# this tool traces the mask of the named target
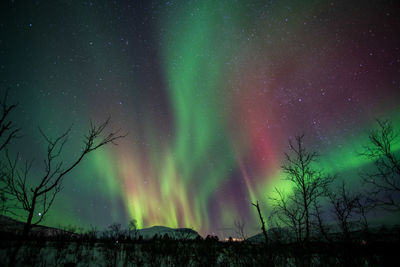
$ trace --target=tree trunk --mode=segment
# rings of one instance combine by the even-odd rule
[[[33,216],[34,215],[35,207],[37,196],[37,189],[34,193],[32,200],[31,209],[30,207],[28,217],[23,229],[22,238],[18,240],[16,246],[10,255],[9,260],[9,266],[15,266],[16,262],[16,257],[23,244],[23,243],[27,238],[31,229]]]
[[[265,240],[267,246],[268,244],[268,240],[267,233],[265,227],[265,222],[263,218],[260,210],[258,201],[257,200],[257,204],[252,203],[252,205],[256,207],[260,218],[261,223],[261,227]]]
[[[303,192],[304,196],[303,201],[304,201],[305,217],[305,222],[306,234],[304,240],[306,242],[308,242],[310,233],[309,224],[309,214],[307,202],[305,194],[305,192]]]
[[[35,209],[35,207],[37,196],[37,192],[35,191],[32,199],[31,210],[30,208],[28,216],[25,226],[24,224],[23,234],[23,238],[25,238],[29,235],[29,231],[31,230],[32,221]]]

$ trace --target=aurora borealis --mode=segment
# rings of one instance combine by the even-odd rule
[[[259,200],[266,214],[268,195],[275,185],[285,186],[280,180],[283,175],[280,168],[289,138],[304,133],[307,146],[321,153],[320,168],[326,172],[348,177],[350,183],[358,180],[359,172],[371,163],[357,154],[367,140],[366,132],[374,127],[376,118],[390,118],[396,127],[400,127],[400,5],[395,1],[212,1],[16,1],[3,1],[0,10],[0,91],[10,88],[10,98],[20,104],[14,118],[24,134],[11,148],[28,159],[36,158],[34,172],[39,174],[43,169],[41,162],[45,148],[37,127],[41,127],[47,134],[56,136],[73,124],[73,131],[63,160],[70,160],[79,153],[80,143],[89,126],[89,120],[101,121],[112,115],[112,129],[122,129],[130,134],[116,146],[108,146],[92,154],[65,179],[63,191],[59,194],[45,224],[50,225],[106,226],[114,222],[126,225],[129,219],[135,218],[141,228],[156,225],[193,228],[203,235],[215,233],[223,237],[237,219],[245,221],[248,235],[258,232],[258,217],[250,201]]]

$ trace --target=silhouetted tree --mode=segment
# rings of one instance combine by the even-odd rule
[[[275,196],[271,197],[273,208],[272,213],[284,224],[289,226],[295,231],[298,241],[303,242],[309,241],[310,235],[311,217],[312,213],[311,211],[313,203],[318,203],[318,199],[326,194],[328,185],[333,181],[334,177],[329,175],[325,175],[315,167],[318,155],[314,152],[308,152],[303,144],[304,135],[296,137],[295,144],[289,139],[289,146],[290,154],[285,152],[286,162],[281,166],[286,176],[284,180],[289,181],[293,191],[289,194],[283,192],[275,187]]]
[[[393,208],[398,211],[400,211],[400,158],[394,149],[399,142],[399,132],[394,130],[392,122],[388,120],[377,120],[378,128],[369,132],[369,145],[364,146],[364,150],[361,155],[374,161],[375,170],[363,174],[363,178],[366,183],[373,186],[373,190],[372,194],[376,195],[375,201],[379,204],[389,208]]]
[[[339,226],[343,234],[344,241],[350,241],[351,224],[350,220],[353,219],[353,223],[358,219],[353,217],[356,216],[356,211],[359,205],[359,195],[349,193],[347,189],[344,180],[336,192],[329,192],[328,196],[333,207],[333,212],[335,216]]]
[[[328,234],[329,230],[329,228],[323,221],[322,217],[323,211],[321,211],[321,208],[319,204],[315,202],[313,204],[314,213],[312,214],[315,216],[316,220],[316,222],[314,223],[319,232],[326,241],[330,242],[332,241]]]
[[[287,226],[294,232],[296,236],[297,242],[301,243],[303,239],[304,223],[304,211],[301,207],[301,203],[298,202],[297,199],[302,199],[298,192],[293,192],[293,195],[289,195],[284,193],[279,189],[275,187],[275,195],[271,196],[272,204],[271,220],[277,220],[281,224]]]
[[[8,90],[7,90],[4,95],[3,97],[0,101],[0,107],[1,111],[0,116],[0,152],[6,150],[7,146],[15,139],[19,138],[18,132],[19,133],[21,129],[15,126],[13,121],[11,120],[10,116],[13,111],[17,108],[18,104],[9,104],[7,103],[8,99]]]
[[[235,228],[235,232],[238,237],[239,238],[243,241],[245,241],[247,238],[245,234],[244,227],[245,229],[245,222],[239,219],[234,221]]]
[[[135,219],[131,219],[129,222],[128,226],[129,236],[131,239],[135,239],[135,241],[138,237],[138,231],[137,220]]]
[[[261,228],[265,241],[266,245],[268,245],[268,238],[265,226],[265,222],[263,216],[262,216],[258,200],[256,203],[252,203],[252,204],[257,210],[260,220],[261,224]]]
[[[109,117],[105,122],[97,126],[91,123],[91,127],[87,135],[84,136],[83,147],[78,157],[71,163],[67,165],[61,160],[63,149],[68,139],[71,129],[70,128],[57,138],[53,139],[48,137],[40,130],[43,137],[47,144],[47,153],[44,162],[44,173],[37,184],[32,185],[31,176],[31,168],[34,161],[26,161],[23,167],[19,166],[19,156],[18,154],[13,161],[7,153],[7,159],[5,173],[6,184],[5,193],[12,198],[15,207],[24,210],[27,214],[26,223],[23,230],[23,236],[27,236],[32,226],[41,222],[51,207],[56,196],[62,190],[62,180],[90,153],[109,143],[116,144],[116,141],[127,135],[121,135],[117,132],[112,132],[102,137],[104,131],[110,120]],[[33,221],[33,215],[38,214],[40,219]],[[39,208],[40,213],[36,213]]]
[[[98,237],[98,234],[99,232],[96,226],[92,225],[90,225],[89,229],[86,234],[87,238],[91,241],[95,241]]]
[[[14,139],[21,137],[17,134],[20,132],[20,128],[16,127],[10,117],[13,111],[17,108],[18,104],[8,104],[8,89],[0,101],[0,153],[6,151],[8,147]],[[8,212],[12,212],[10,206],[6,204],[9,203],[9,197],[6,192],[7,185],[7,181],[5,173],[5,162],[0,160],[0,202],[1,200],[0,213],[3,214]]]
[[[114,240],[118,240],[123,234],[123,232],[121,224],[115,223],[108,226],[109,232],[109,233],[108,237]]]
[[[367,216],[374,207],[375,205],[375,201],[371,200],[371,198],[364,194],[360,193],[358,194],[357,203],[357,207],[355,212],[358,214],[359,218],[359,223],[361,227],[364,232],[369,232],[369,225],[368,221]]]

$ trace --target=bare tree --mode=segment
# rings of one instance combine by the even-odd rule
[[[371,200],[372,199],[364,194],[360,193],[358,194],[357,203],[357,207],[355,211],[358,214],[359,218],[359,223],[361,227],[364,232],[369,232],[369,225],[367,216],[375,206],[376,205],[375,201]]]
[[[261,228],[265,241],[266,245],[268,245],[268,238],[265,226],[265,222],[263,216],[262,216],[258,200],[255,205],[255,203],[252,203],[253,206],[256,207],[257,211],[258,212],[261,224]]]
[[[303,141],[304,135],[296,137],[296,142],[289,141],[289,146],[290,154],[285,153],[286,161],[281,167],[286,175],[285,180],[290,182],[293,191],[289,194],[285,194],[277,188],[275,188],[276,195],[271,197],[273,208],[272,213],[277,216],[281,222],[293,228],[296,233],[298,241],[303,242],[307,242],[310,238],[310,231],[312,211],[312,203],[318,203],[319,198],[323,197],[326,193],[328,185],[333,181],[334,177],[329,175],[323,175],[323,173],[315,168],[318,155],[314,152],[308,152],[303,145]]]
[[[116,145],[116,141],[126,136],[126,134],[119,134],[119,131],[110,133],[102,137],[104,131],[110,120],[109,117],[105,122],[97,126],[91,123],[91,127],[87,135],[84,136],[83,147],[78,157],[70,164],[66,164],[61,160],[63,149],[68,140],[71,128],[55,139],[50,138],[40,131],[47,144],[47,154],[44,160],[44,174],[34,186],[32,180],[31,168],[34,161],[26,161],[23,167],[19,165],[19,154],[12,160],[7,152],[7,161],[5,173],[6,185],[6,194],[11,197],[16,208],[21,209],[25,212],[27,212],[26,223],[23,230],[23,236],[27,236],[32,226],[37,224],[42,221],[52,205],[57,194],[61,191],[63,179],[90,153],[107,144],[111,143]],[[35,221],[33,221],[34,214],[38,214],[39,218]]]
[[[0,103],[1,114],[0,115],[0,152],[6,150],[7,146],[15,139],[19,138],[18,133],[19,133],[21,129],[15,126],[13,121],[10,118],[11,113],[17,108],[18,104],[12,104],[10,105],[7,103],[8,99],[8,89],[5,93],[3,98]]]
[[[322,236],[326,241],[330,242],[332,241],[328,234],[329,232],[329,228],[324,222],[322,218],[323,211],[321,211],[321,208],[319,204],[315,202],[313,204],[314,212],[313,216],[314,215],[316,219],[316,223],[314,223]]]
[[[128,228],[130,238],[134,239],[135,241],[138,237],[138,226],[137,221],[136,219],[132,219],[129,221]]]
[[[16,139],[20,137],[18,134],[20,132],[20,128],[16,127],[10,117],[13,111],[17,108],[18,104],[8,104],[8,90],[4,93],[4,97],[0,101],[0,153],[7,150],[7,148],[15,138]],[[6,176],[4,172],[5,168],[5,163],[0,160],[0,202],[1,200],[0,213],[3,214],[8,212],[12,212],[9,205],[6,204],[9,203],[8,195],[6,193],[6,188],[7,182],[5,178]]]
[[[344,240],[348,241],[350,240],[351,224],[350,220],[353,219],[353,224],[358,219],[353,217],[356,216],[356,211],[359,207],[359,194],[352,194],[348,192],[345,182],[343,181],[336,193],[331,191],[328,195],[331,203],[333,207],[333,212],[337,220],[339,226],[343,234]]]
[[[378,128],[369,132],[369,145],[364,146],[364,150],[361,155],[374,161],[375,170],[363,174],[363,178],[366,183],[372,185],[373,189],[372,194],[376,196],[375,200],[378,204],[394,210],[400,211],[400,204],[399,200],[400,196],[400,159],[394,149],[399,142],[399,132],[394,130],[393,125],[390,120],[377,120]]]
[[[96,240],[98,237],[99,232],[96,226],[92,225],[91,224],[86,234],[86,236],[87,236],[89,240]]]
[[[236,235],[243,241],[245,241],[247,238],[245,234],[244,227],[245,229],[245,222],[239,219],[234,221],[235,231]]]
[[[292,195],[286,194],[282,192],[282,191],[275,187],[275,194],[270,197],[270,199],[272,202],[272,206],[271,219],[277,220],[277,224],[287,226],[295,233],[297,242],[301,243],[303,241],[304,231],[304,214],[305,216],[304,210],[301,209],[301,203],[297,200],[302,198],[298,196],[298,192],[296,192]]]
[[[108,237],[117,241],[122,234],[123,236],[123,232],[121,224],[115,223],[114,223],[109,226],[108,227],[109,231],[108,232]]]

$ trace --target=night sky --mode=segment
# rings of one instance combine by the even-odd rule
[[[57,198],[44,224],[54,226],[72,224],[87,228],[91,224],[103,228],[114,222],[126,225],[130,218],[136,218],[140,227],[163,225],[171,227],[190,227],[204,235],[214,233],[224,236],[237,218],[246,221],[246,234],[259,233],[258,218],[251,201],[259,200],[263,211],[268,214],[268,195],[276,185],[283,187],[281,166],[288,139],[304,133],[307,147],[321,153],[320,168],[326,172],[345,177],[351,185],[358,184],[360,172],[372,162],[357,155],[368,138],[366,132],[374,127],[376,118],[391,119],[396,127],[400,126],[400,6],[399,1],[244,1],[213,0],[183,1],[131,1],[3,0],[0,5],[0,89],[2,94],[9,87],[10,101],[20,103],[13,116],[24,136],[10,147],[11,152],[21,152],[21,159],[35,159],[32,175],[33,179],[42,173],[46,146],[38,130],[39,125],[49,136],[58,136],[73,123],[73,130],[62,160],[69,163],[80,153],[82,137],[89,129],[91,119],[101,123],[111,114],[111,130],[121,129],[130,134],[116,146],[109,145],[89,155],[64,181],[64,188]]]

